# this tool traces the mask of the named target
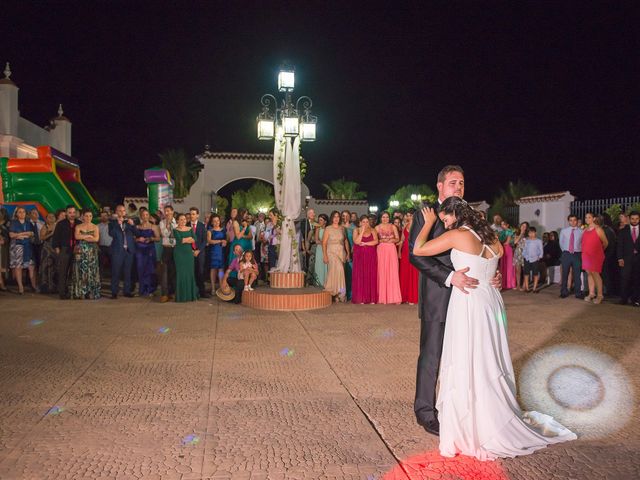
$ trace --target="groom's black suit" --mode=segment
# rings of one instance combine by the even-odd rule
[[[420,271],[419,298],[418,310],[421,321],[420,351],[417,367],[416,392],[414,406],[416,417],[421,421],[429,421],[435,419],[435,392],[442,349],[446,317],[451,292],[451,288],[444,285],[453,269],[449,251],[430,257],[413,255],[414,244],[424,224],[424,218],[419,210],[414,216],[409,241],[410,262]],[[443,234],[447,229],[438,217],[428,237],[429,240]],[[438,212],[439,204],[432,206]]]

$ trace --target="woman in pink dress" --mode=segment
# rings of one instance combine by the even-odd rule
[[[360,226],[353,231],[353,257],[352,280],[352,296],[351,300],[353,304],[375,304],[378,300],[377,275],[377,251],[378,239],[377,232],[371,226],[368,216],[364,215],[360,217]]]
[[[513,249],[512,244],[515,232],[509,224],[508,222],[504,221],[501,224],[502,231],[498,235],[499,239],[502,244],[504,249],[504,253],[499,262],[502,276],[502,288],[505,290],[516,288],[516,276],[515,267],[513,264]]]
[[[418,303],[418,295],[419,283],[418,285],[419,274],[418,270],[410,263],[409,254],[409,234],[413,220],[414,210],[410,208],[405,215],[405,225],[402,231],[399,267],[399,275],[401,294],[403,303],[407,303],[413,305]]]
[[[604,252],[608,245],[608,241],[603,229],[598,224],[598,220],[592,212],[588,212],[585,216],[585,222],[587,227],[584,231],[582,238],[582,269],[588,273],[588,284],[589,294],[585,297],[585,301],[600,304],[603,298],[603,283],[601,274],[605,256]]]
[[[396,246],[399,241],[399,234],[397,229],[394,225],[390,223],[390,216],[388,212],[383,212],[380,217],[381,223],[375,227],[379,240],[377,248],[378,274],[378,303],[383,304],[399,304],[403,301],[400,289],[398,256]]]

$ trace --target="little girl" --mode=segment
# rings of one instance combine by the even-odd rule
[[[254,260],[253,251],[247,249],[243,254],[239,263],[238,280],[244,280],[245,285],[244,287],[244,291],[253,291],[251,285],[257,278],[257,266]]]

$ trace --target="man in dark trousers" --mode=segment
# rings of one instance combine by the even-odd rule
[[[196,256],[194,260],[195,278],[199,292],[200,298],[206,298],[210,296],[206,289],[204,284],[205,280],[205,263],[207,239],[207,232],[205,224],[199,220],[199,209],[195,207],[191,207],[189,211],[189,221],[188,225],[192,230],[195,241],[195,254]]]
[[[621,298],[620,303],[625,304],[630,303],[636,307],[640,307],[640,212],[636,211],[632,211],[629,216],[629,224],[620,230],[618,235],[617,252],[618,263],[621,268]]]
[[[417,365],[416,394],[414,404],[414,410],[417,421],[426,431],[439,436],[439,424],[435,407],[436,395],[436,387],[442,350],[446,317],[452,285],[466,293],[466,289],[476,288],[478,280],[467,276],[468,267],[454,272],[449,251],[430,257],[413,255],[414,244],[424,224],[423,214],[417,212],[412,223],[409,242],[410,262],[420,271],[418,313],[421,321],[420,352]],[[433,207],[438,211],[441,203],[450,196],[457,196],[463,199],[465,183],[462,167],[455,165],[447,165],[439,172],[437,180],[438,200]],[[445,227],[439,217],[429,234],[428,241],[445,233]],[[501,277],[498,272],[492,284],[498,288],[501,284]]]
[[[109,226],[109,234],[112,238],[111,249],[112,273],[111,280],[111,285],[112,299],[117,299],[119,288],[120,278],[122,274],[124,283],[123,292],[125,297],[133,297],[132,288],[132,269],[135,252],[135,227],[132,219],[126,219],[126,213],[124,205],[120,204],[115,208],[116,219],[110,221]]]
[[[57,256],[56,263],[58,282],[58,292],[61,299],[69,299],[68,287],[74,248],[75,244],[75,228],[80,222],[76,221],[76,207],[69,204],[66,208],[66,218],[57,223],[52,238],[52,244]]]

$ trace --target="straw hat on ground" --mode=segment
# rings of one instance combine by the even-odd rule
[[[231,287],[227,285],[227,286],[217,289],[216,292],[217,297],[224,301],[230,301],[234,299],[235,297],[235,290],[231,288]]]

